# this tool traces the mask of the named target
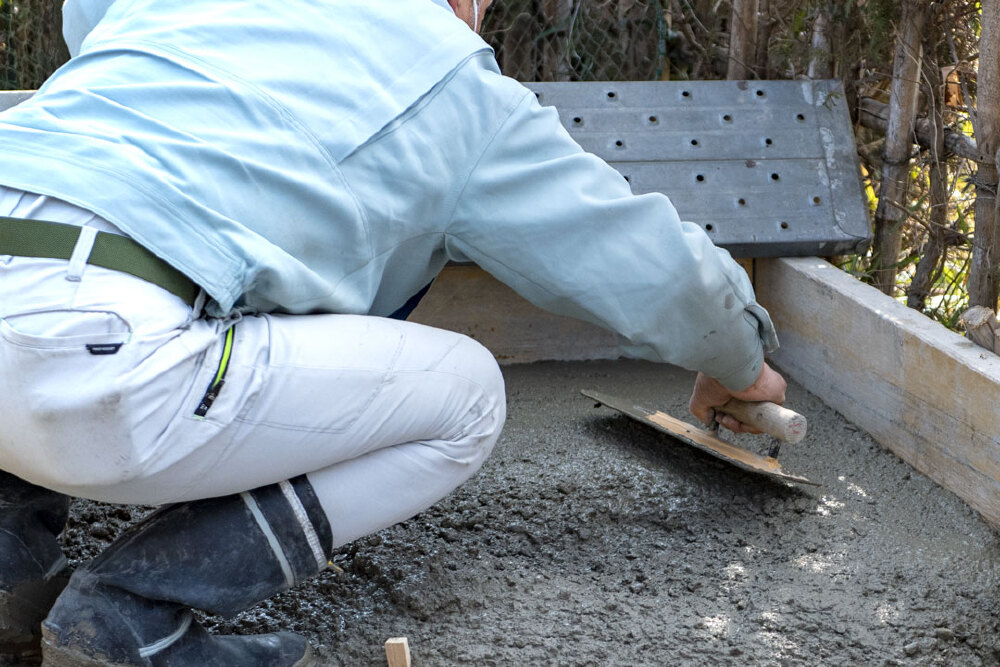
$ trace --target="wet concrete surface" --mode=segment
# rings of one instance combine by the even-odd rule
[[[230,620],[204,619],[215,631],[247,633],[289,629],[311,637],[325,665],[385,666],[383,643],[388,637],[408,636],[415,666],[494,665],[1000,665],[1000,539],[966,504],[905,464],[800,387],[790,385],[787,405],[809,417],[809,434],[802,444],[782,447],[783,468],[821,483],[821,487],[793,487],[739,470],[579,396],[584,387],[621,396],[691,422],[685,406],[694,374],[661,365],[621,361],[529,364],[505,368],[509,397],[507,426],[492,457],[472,481],[423,514],[337,551],[336,570]],[[65,542],[73,564],[93,556],[127,524],[149,510],[77,501]],[[768,438],[725,436],[764,454]]]

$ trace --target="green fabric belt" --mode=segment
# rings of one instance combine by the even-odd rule
[[[130,238],[105,232],[98,232],[87,264],[123,272],[143,279],[167,290],[193,306],[199,292],[199,287],[186,276]],[[0,217],[0,255],[59,259],[70,260],[81,229],[77,226],[46,221]]]

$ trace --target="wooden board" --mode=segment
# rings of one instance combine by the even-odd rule
[[[1000,410],[996,409],[1000,391],[1000,358],[818,258],[756,260],[757,297],[775,321],[781,345],[773,358],[781,370],[915,468],[963,499],[995,526],[1000,526]]]
[[[462,333],[473,338],[491,350],[501,364],[524,363],[542,360],[572,361],[594,359],[615,359],[622,355],[616,335],[594,325],[572,318],[555,315],[533,305],[477,266],[469,265],[449,265],[441,272],[428,293],[408,319],[415,322]]]
[[[468,335],[487,347],[502,365],[540,361],[569,361],[621,358],[621,348],[615,335],[595,325],[572,318],[555,315],[533,305],[476,265],[447,265],[433,283],[428,293],[409,317],[411,321]],[[754,260],[740,260],[740,265],[752,276]]]
[[[765,457],[736,446],[717,437],[710,431],[698,428],[660,411],[649,410],[619,398],[591,390],[582,390],[583,395],[636,420],[650,426],[702,451],[750,472],[761,474],[788,482],[815,485],[819,485],[803,477],[792,475],[783,471],[777,459],[773,457]]]

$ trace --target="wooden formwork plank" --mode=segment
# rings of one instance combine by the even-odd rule
[[[441,272],[428,293],[408,319],[412,321],[466,334],[490,349],[501,364],[524,363],[543,360],[561,360],[615,359],[622,355],[614,335],[594,325],[567,317],[557,316],[534,306],[478,267],[469,265],[449,265]]]
[[[817,258],[757,260],[755,265],[757,298],[768,309],[778,329],[781,346],[773,358],[783,371],[914,467],[965,500],[994,525],[1000,525],[1000,410],[996,409],[1000,391],[1000,358],[976,346],[970,341]]]
[[[554,315],[531,304],[477,266],[467,265],[447,265],[437,278],[428,293],[408,319],[412,321],[465,334],[477,340],[491,350],[501,364],[526,363],[547,360],[570,361],[581,360],[618,359],[622,354],[615,335],[594,325],[572,318]],[[753,277],[753,259],[738,259],[738,263]]]

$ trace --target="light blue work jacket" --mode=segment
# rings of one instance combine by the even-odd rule
[[[736,390],[753,383],[775,334],[743,271],[695,225],[681,222],[668,199],[660,195],[633,196],[623,178],[601,160],[582,151],[562,128],[554,110],[541,108],[527,88],[501,75],[489,47],[452,13],[445,0],[196,0],[68,0],[64,12],[65,36],[74,57],[45,83],[34,98],[0,115],[0,184],[64,199],[106,218],[206,288],[213,315],[239,308],[260,311],[390,314],[432,279],[448,260],[474,261],[538,306],[598,324],[621,335],[625,354],[704,371]]]

